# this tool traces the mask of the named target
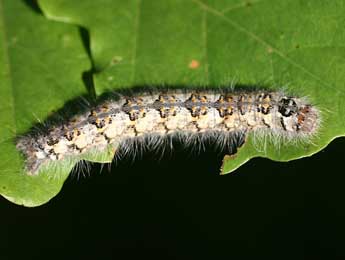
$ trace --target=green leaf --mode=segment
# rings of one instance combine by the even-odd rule
[[[308,96],[311,102],[321,109],[323,123],[319,135],[308,144],[283,144],[279,147],[273,145],[270,139],[259,148],[251,135],[235,156],[225,157],[222,169],[223,174],[232,171],[251,158],[259,156],[284,161],[310,155],[320,150],[334,138],[345,135],[345,107],[342,102],[344,98],[345,69],[344,58],[345,21],[343,17],[345,7],[342,0],[326,2],[322,0],[250,1],[236,0],[167,0],[163,1],[147,0],[100,0],[96,1],[40,0],[40,5],[47,18],[79,25],[89,30],[91,55],[94,68],[95,91],[97,95],[118,88],[146,85],[227,86],[234,82],[245,85],[265,85],[273,89],[285,87],[286,91],[301,96]],[[50,180],[43,176],[37,177],[24,176],[21,171],[22,161],[11,140],[13,136],[26,132],[34,123],[33,110],[42,121],[52,110],[62,107],[65,102],[85,92],[80,81],[81,72],[89,65],[79,39],[77,29],[66,25],[48,22],[18,1],[0,0],[2,20],[1,32],[1,63],[6,66],[6,73],[1,76],[0,101],[4,101],[0,111],[1,129],[1,146],[0,181],[5,184],[1,190],[3,194],[17,203],[36,205],[47,200],[59,190],[68,173],[66,169],[59,180]],[[25,55],[16,44],[18,41],[26,50]],[[19,32],[24,35],[12,41]],[[21,14],[19,19],[12,14]],[[64,42],[71,44],[67,49]],[[66,33],[69,40],[63,40]],[[37,62],[44,65],[38,68]],[[59,96],[54,97],[52,91]]]
[[[233,81],[246,85],[267,85],[272,89],[284,89],[299,96],[308,96],[311,102],[317,105],[322,112],[323,123],[319,134],[312,143],[296,145],[292,144],[283,144],[279,147],[273,145],[271,139],[258,150],[251,135],[247,141],[235,156],[225,157],[221,173],[229,173],[251,158],[259,156],[281,161],[285,161],[311,155],[324,147],[333,139],[344,134],[345,117],[344,94],[345,70],[345,51],[344,44],[345,34],[344,5],[342,0],[327,2],[320,0],[301,1],[297,0],[277,1],[208,0],[124,1],[97,1],[86,0],[82,2],[62,0],[53,1],[39,0],[44,12],[49,18],[81,25],[89,29],[91,37],[91,52],[97,73],[95,77],[96,90],[98,94],[119,87],[150,84],[219,86],[230,85]],[[196,69],[190,66],[193,61],[197,61]]]
[[[0,126],[0,194],[15,203],[27,206],[35,206],[45,203],[58,193],[72,168],[65,169],[59,173],[59,177],[52,178],[53,170],[38,176],[29,176],[23,171],[24,160],[15,147],[15,138],[24,133],[40,121],[44,121],[50,113],[64,106],[66,102],[73,98],[86,94],[87,92],[82,82],[82,72],[90,68],[90,62],[82,44],[78,30],[75,26],[49,21],[45,17],[22,1],[0,0]]]

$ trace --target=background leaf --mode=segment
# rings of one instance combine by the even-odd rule
[[[336,0],[326,4],[323,0],[303,1],[292,0],[282,1],[229,1],[173,0],[159,1],[139,0],[119,1],[104,0],[94,1],[40,0],[39,3],[45,15],[52,19],[79,25],[87,29],[90,34],[90,48],[94,69],[95,91],[97,95],[118,88],[146,85],[227,86],[234,82],[245,85],[266,85],[273,89],[279,89],[283,86],[290,92],[300,96],[306,96],[322,110],[323,126],[312,144],[298,145],[284,145],[278,149],[270,143],[261,150],[254,147],[251,136],[235,157],[225,157],[222,173],[230,172],[251,158],[259,156],[284,161],[310,155],[318,151],[336,137],[344,135],[344,78],[344,6],[342,0]],[[70,169],[64,169],[59,179],[50,179],[44,175],[35,178],[26,176],[21,172],[23,161],[13,144],[13,137],[26,132],[35,122],[34,114],[43,121],[52,111],[62,107],[69,100],[87,92],[81,81],[81,73],[88,68],[89,62],[81,42],[81,36],[76,27],[54,22],[49,22],[20,1],[1,0],[1,44],[0,63],[4,68],[1,78],[0,109],[1,130],[0,151],[0,191],[4,196],[17,203],[30,206],[42,204],[58,192]]]
[[[286,88],[288,92],[301,96],[306,96],[321,109],[323,124],[319,135],[312,144],[294,145],[284,145],[278,149],[269,142],[262,150],[254,148],[251,136],[236,156],[225,157],[222,173],[230,172],[251,158],[259,156],[284,161],[310,155],[318,151],[336,137],[344,135],[345,107],[342,102],[344,98],[345,65],[344,54],[345,22],[343,15],[345,8],[342,0],[327,2],[320,0],[300,1],[296,0],[280,1],[248,1],[178,0],[156,1],[135,0],[129,1],[85,1],[81,4],[76,2],[64,0],[53,1],[39,0],[44,12],[49,18],[81,25],[89,29],[91,37],[91,52],[97,73],[95,77],[95,86],[97,94],[119,87],[150,84],[219,86],[230,85],[233,81],[246,85],[266,85],[273,89]]]
[[[74,26],[46,20],[38,11],[27,5],[22,1],[0,0],[0,64],[1,68],[0,81],[0,194],[13,202],[27,206],[36,206],[44,203],[57,194],[71,169],[64,169],[59,178],[49,178],[49,173],[31,177],[23,173],[23,159],[15,147],[14,138],[26,132],[39,121],[43,121],[51,112],[60,108],[69,100],[87,93],[81,78],[82,72],[90,67],[90,63],[81,41],[78,29]]]

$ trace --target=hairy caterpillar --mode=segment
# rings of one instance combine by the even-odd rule
[[[234,139],[242,137],[246,134],[252,132],[281,136],[287,139],[298,139],[307,140],[316,133],[320,124],[320,113],[317,108],[307,102],[306,99],[287,95],[282,92],[268,91],[255,91],[211,90],[189,90],[174,89],[163,91],[164,90],[149,91],[138,94],[114,94],[112,99],[104,102],[92,109],[76,116],[67,122],[52,127],[44,133],[24,136],[18,139],[17,147],[24,155],[26,159],[26,170],[31,174],[36,175],[41,165],[82,154],[94,149],[104,151],[110,145],[118,146],[131,140],[142,138],[147,138],[157,146],[162,144],[162,139],[173,136],[178,136],[186,143],[188,138],[199,137],[205,137],[213,139],[215,143],[223,143],[225,139]]]

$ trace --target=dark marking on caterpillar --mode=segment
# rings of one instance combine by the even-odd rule
[[[116,145],[120,146],[133,139],[146,138],[160,144],[162,139],[174,136],[182,136],[181,141],[188,143],[194,136],[198,136],[214,140],[215,144],[222,143],[228,139],[242,137],[252,132],[265,133],[289,139],[309,139],[317,133],[320,123],[320,111],[303,97],[291,96],[279,91],[258,90],[254,91],[236,91],[225,89],[209,89],[193,90],[184,89],[146,91],[139,93],[120,94],[113,93],[114,98],[104,101],[87,111],[76,115],[71,119],[51,127],[44,132],[34,134],[30,133],[17,139],[17,148],[24,154],[26,162],[26,170],[31,174],[36,174],[42,165],[69,157],[77,156],[96,148],[100,151],[105,151],[109,145]],[[236,143],[243,143],[242,139]]]

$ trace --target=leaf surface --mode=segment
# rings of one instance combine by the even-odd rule
[[[56,174],[50,172],[37,176],[29,176],[23,171],[24,160],[15,147],[15,139],[26,132],[40,121],[44,121],[52,111],[58,110],[69,100],[87,93],[81,78],[82,72],[90,67],[90,62],[82,44],[77,27],[48,20],[41,14],[33,9],[22,1],[0,0],[0,126],[0,194],[15,203],[27,206],[35,206],[45,203],[58,193],[61,188],[71,169],[64,169],[58,178],[48,177]]]
[[[163,1],[145,0],[102,0],[96,1],[38,0],[46,17],[62,23],[49,22],[19,1],[1,0],[1,11],[1,64],[5,69],[1,76],[0,100],[3,104],[0,110],[2,127],[0,138],[1,151],[0,178],[2,184],[1,193],[18,203],[29,205],[40,204],[58,191],[67,175],[67,170],[59,180],[47,180],[42,177],[34,178],[22,175],[20,166],[22,161],[10,138],[28,130],[35,121],[33,111],[41,121],[53,110],[60,108],[69,100],[86,92],[80,81],[81,72],[87,69],[89,64],[76,27],[64,23],[69,23],[86,28],[90,34],[90,48],[94,71],[95,93],[99,95],[117,88],[152,85],[185,86],[204,86],[225,87],[234,83],[249,86],[267,86],[272,89],[282,89],[298,96],[305,96],[322,111],[322,126],[319,133],[310,143],[274,145],[274,140],[257,140],[251,135],[235,156],[225,156],[221,173],[229,173],[251,158],[259,156],[281,161],[286,161],[311,155],[326,146],[332,139],[344,135],[345,129],[344,83],[345,79],[345,21],[344,17],[345,7],[342,0],[327,2],[320,0],[288,0],[284,1],[264,0],[167,0]],[[21,14],[19,19],[13,17],[13,12]],[[89,160],[100,160],[91,156]]]
[[[73,1],[61,0],[54,1],[40,0],[41,5],[48,18],[81,25],[89,29],[91,37],[91,52],[97,72],[95,76],[96,91],[98,94],[121,87],[129,87],[137,85],[179,85],[190,86],[194,85],[222,87],[230,85],[234,82],[245,85],[268,86],[272,89],[284,89],[289,93],[308,97],[312,103],[317,105],[322,112],[322,127],[319,134],[312,143],[299,145],[289,144],[278,147],[272,144],[275,140],[269,140],[259,149],[253,144],[258,142],[251,137],[235,156],[225,157],[222,173],[230,172],[251,158],[260,156],[282,161],[308,156],[320,150],[336,137],[344,135],[345,113],[344,99],[345,61],[344,57],[345,21],[344,17],[345,7],[342,0],[327,2],[320,0],[299,1],[295,0],[280,1],[268,0],[245,1],[239,0],[178,0],[156,1],[135,0],[127,1],[96,1],[86,0],[81,4]]]

